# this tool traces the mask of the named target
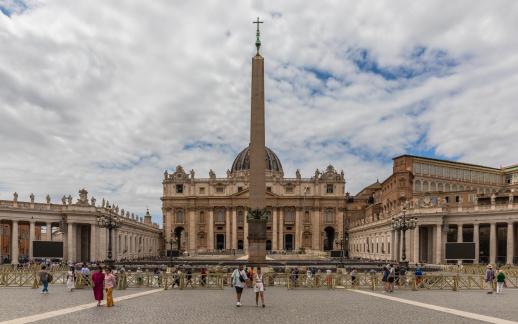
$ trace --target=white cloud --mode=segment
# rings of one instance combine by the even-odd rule
[[[250,64],[255,38],[253,19],[259,15],[263,20],[262,52],[266,63],[267,144],[278,153],[288,177],[299,167],[306,176],[330,163],[346,172],[348,191],[353,193],[390,173],[390,158],[401,153],[434,150],[439,156],[495,166],[516,163],[515,145],[518,93],[513,89],[518,80],[518,42],[513,32],[518,29],[518,4],[512,1],[473,2],[463,1],[320,2],[316,3],[248,1],[161,2],[51,1],[0,1],[0,7],[10,15],[0,14],[0,152],[0,199],[9,199],[15,190],[25,199],[33,191],[40,201],[49,192],[55,201],[65,193],[75,194],[81,187],[142,215],[148,205],[159,222],[162,172],[179,164],[204,176],[211,167],[222,176],[237,153],[248,144]]]

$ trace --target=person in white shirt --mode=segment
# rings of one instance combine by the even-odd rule
[[[260,296],[262,304],[263,309],[265,307],[264,296],[264,290],[263,275],[260,267],[257,267],[257,271],[254,275],[253,281],[254,287],[254,291],[256,294],[256,306],[258,306],[258,302]]]
[[[241,306],[241,302],[240,302],[243,289],[244,289],[245,283],[248,279],[246,273],[243,269],[243,265],[239,265],[239,268],[234,270],[234,271],[231,276],[231,286],[235,288],[236,292],[236,297],[237,299],[236,306],[239,307]]]

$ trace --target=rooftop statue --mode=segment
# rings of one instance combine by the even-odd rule
[[[18,196],[17,192],[14,192],[13,197],[13,201],[16,202],[17,202],[18,198]]]
[[[30,199],[31,203],[34,203],[35,197],[33,193],[30,194]]]
[[[47,194],[46,199],[47,204],[50,204],[51,202],[51,198],[49,194]]]

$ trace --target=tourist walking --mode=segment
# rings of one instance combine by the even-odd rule
[[[43,286],[43,290],[40,292],[43,294],[48,294],[48,285],[52,280],[52,276],[48,271],[45,265],[43,265],[40,272],[39,273],[39,277],[41,282]]]
[[[383,281],[384,291],[387,292],[388,292],[388,276],[389,272],[387,266],[383,266],[382,273],[383,271],[382,283]]]
[[[66,282],[67,287],[69,290],[69,292],[72,292],[75,287],[75,276],[76,278],[75,270],[74,266],[70,266],[69,270],[67,273],[67,284]]]
[[[423,274],[422,269],[419,265],[417,265],[415,271],[415,279],[417,288],[419,286],[420,286],[422,279]]]
[[[499,294],[503,292],[503,290],[505,282],[506,277],[503,271],[502,270],[498,270],[498,273],[496,277],[497,285],[496,293]]]
[[[351,283],[352,287],[355,287],[356,286],[356,282],[357,270],[354,268],[353,268],[350,273],[351,279]]]
[[[393,265],[391,264],[390,263],[388,270],[389,268],[389,272],[387,280],[388,280],[388,290],[389,292],[393,292],[394,290],[395,272],[395,269]]]
[[[263,275],[260,267],[257,267],[257,271],[253,278],[254,286],[254,291],[256,294],[256,306],[260,306],[258,304],[259,296],[261,299],[263,309],[265,307],[264,296],[264,290]]]
[[[492,294],[493,292],[493,282],[495,278],[495,275],[492,265],[488,265],[484,276],[484,280],[487,286],[489,286],[489,292],[488,290],[487,294]]]
[[[243,265],[239,265],[238,269],[234,270],[231,276],[231,286],[235,288],[236,292],[236,300],[237,298],[236,306],[239,307],[241,306],[241,297],[245,284],[248,279],[246,272],[243,269]]]
[[[115,276],[112,273],[112,272],[111,268],[107,267],[105,271],[106,271],[106,273],[104,277],[104,287],[106,291],[106,293],[107,307],[111,307],[114,305],[112,293],[114,288],[116,284]]]
[[[94,297],[97,302],[97,306],[101,306],[101,303],[103,299],[103,295],[104,283],[105,275],[101,266],[98,266],[96,270],[92,275],[92,285],[93,289]]]

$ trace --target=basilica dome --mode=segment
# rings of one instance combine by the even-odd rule
[[[235,172],[248,170],[250,169],[249,146],[242,151],[238,154],[233,163],[231,171],[233,173]],[[281,162],[277,156],[272,150],[265,146],[265,151],[266,169],[270,171],[283,173]]]

